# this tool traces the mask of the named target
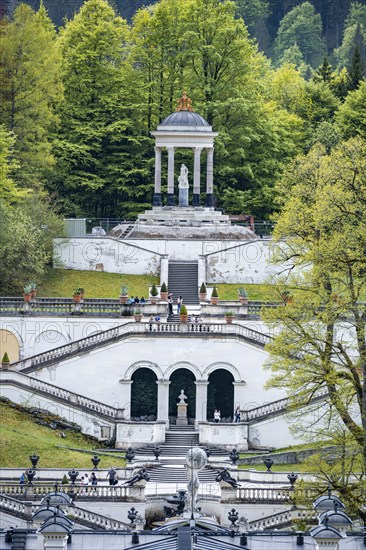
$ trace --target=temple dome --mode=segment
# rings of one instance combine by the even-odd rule
[[[210,127],[208,123],[202,116],[197,113],[191,111],[185,110],[181,110],[173,113],[168,116],[161,122],[160,126],[179,126],[202,127]]]
[[[191,99],[187,97],[186,92],[185,91],[182,96],[178,101],[178,106],[176,111],[165,118],[158,127],[158,131],[177,132],[212,132],[212,128],[204,118],[193,110]]]

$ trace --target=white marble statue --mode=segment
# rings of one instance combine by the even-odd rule
[[[184,390],[182,388],[180,395],[177,397],[180,399],[179,403],[185,403],[185,401],[187,398],[188,397],[184,394]]]
[[[197,503],[198,491],[200,484],[198,477],[198,471],[205,467],[207,460],[207,456],[204,450],[198,447],[194,447],[188,451],[186,458],[188,483],[187,486],[186,507],[188,512],[192,514],[197,511]]]
[[[178,180],[179,186],[178,184],[179,189],[187,189],[189,188],[188,177],[188,170],[184,163],[181,166],[180,175],[178,179]]]

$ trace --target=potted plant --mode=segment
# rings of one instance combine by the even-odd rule
[[[32,296],[31,291],[31,285],[26,285],[23,289],[23,293],[25,303],[26,302],[30,302]]]
[[[81,287],[80,286],[77,290],[80,292],[81,298],[82,299],[84,298],[85,288]]]
[[[180,311],[180,320],[182,323],[186,323],[188,319],[188,312],[186,307],[185,304],[182,304]]]
[[[160,294],[161,300],[166,301],[167,301],[168,297],[168,291],[167,286],[165,282],[163,282],[160,289]]]
[[[248,303],[248,294],[245,289],[244,287],[240,287],[238,290],[239,299],[242,305],[247,305]]]
[[[119,299],[121,304],[126,304],[128,299],[128,289],[127,285],[122,285],[121,288],[120,292],[120,296]]]
[[[135,311],[134,309],[134,318],[136,322],[141,322],[143,316],[141,311],[140,309],[136,309]]]
[[[8,368],[9,364],[10,364],[10,360],[8,355],[7,352],[5,352],[2,358],[1,364],[2,368]]]
[[[151,288],[150,293],[150,300],[151,304],[156,304],[157,302],[158,291],[156,287],[155,283],[154,283]]]
[[[214,286],[211,296],[211,304],[216,305],[217,305],[219,300],[218,293],[216,286]]]
[[[81,296],[81,292],[78,287],[74,292],[73,295],[73,301],[76,303],[80,303],[82,297]]]
[[[37,293],[37,287],[36,283],[33,282],[30,284],[31,288],[31,298],[34,299]]]
[[[225,319],[227,324],[232,324],[234,317],[234,313],[230,311],[226,312],[225,313]]]
[[[206,286],[204,282],[202,282],[202,283],[199,290],[199,300],[201,301],[205,301],[207,296],[207,291]]]

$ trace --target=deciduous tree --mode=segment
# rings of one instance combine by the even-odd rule
[[[279,197],[283,207],[275,231],[275,239],[286,239],[286,244],[280,247],[279,257],[295,265],[295,272],[286,280],[292,288],[292,303],[264,313],[267,322],[274,324],[278,332],[268,350],[270,354],[269,366],[273,370],[270,385],[285,388],[295,409],[311,402],[313,408],[312,427],[303,427],[313,439],[317,433],[323,438],[333,419],[347,431],[354,444],[360,449],[362,458],[362,472],[366,472],[366,305],[362,302],[366,291],[366,142],[357,138],[340,144],[327,155],[321,146],[315,146],[306,157],[298,158],[283,178],[279,187]],[[318,404],[312,400],[322,392],[327,394],[326,403]]]
[[[0,122],[17,137],[12,150],[13,157],[19,161],[21,169],[14,174],[15,179],[24,186],[37,185],[45,169],[53,165],[52,131],[57,123],[56,107],[62,98],[62,86],[60,80],[60,56],[55,43],[56,36],[54,28],[43,6],[35,13],[27,4],[21,4],[16,9],[12,20],[0,26],[1,49],[0,54]]]

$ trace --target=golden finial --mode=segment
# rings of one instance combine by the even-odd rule
[[[191,99],[187,97],[186,91],[184,91],[182,96],[178,101],[177,100],[178,104],[176,111],[188,111],[193,112],[192,103]]]

